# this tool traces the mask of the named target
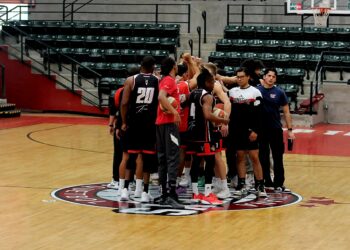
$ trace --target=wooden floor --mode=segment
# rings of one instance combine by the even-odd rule
[[[53,199],[49,194],[54,190],[62,187],[83,184],[109,182],[111,177],[112,147],[112,139],[108,133],[107,120],[93,124],[78,124],[66,122],[44,123],[0,129],[0,249],[170,249],[346,249],[350,249],[350,156],[328,156],[300,154],[287,154],[285,158],[287,186],[303,197],[303,202],[285,207],[255,210],[210,212],[192,216],[181,217],[116,214],[110,209],[72,204]]]

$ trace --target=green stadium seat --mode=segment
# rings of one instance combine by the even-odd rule
[[[267,53],[267,51],[271,52],[275,52],[274,53],[278,52],[283,45],[284,45],[281,40],[276,40],[272,39],[272,40],[269,39],[267,40],[262,41],[264,42],[264,49],[265,47]]]
[[[286,27],[277,26],[273,26],[272,28],[271,26],[271,38],[274,39],[287,39],[288,33],[287,35],[288,31],[288,28]]]
[[[263,40],[259,39],[250,39],[252,40],[248,40],[247,50],[256,52],[260,52],[264,50],[263,49],[264,45]]]
[[[74,56],[73,54],[74,59],[78,61],[79,62],[88,61],[90,58],[90,49],[86,48],[76,48],[74,52]]]
[[[304,39],[303,37],[304,35],[303,28],[299,27],[289,27],[287,31],[287,37],[286,35],[285,39],[296,40],[300,39]]]
[[[94,62],[100,62],[104,61],[104,54],[105,50],[97,48],[94,48],[90,50],[89,57],[89,61]]]
[[[118,34],[121,36],[129,36],[133,35],[134,27],[135,25],[131,23],[120,23],[119,26]]]
[[[156,63],[160,64],[164,58],[168,57],[169,55],[168,51],[164,50],[152,50],[151,53],[151,55],[155,58],[156,62]]]
[[[101,36],[100,38],[99,45],[98,47],[102,49],[107,49],[116,47],[115,46],[115,37],[113,36]]]
[[[334,41],[331,47],[330,46],[330,50],[335,51],[349,51],[350,47],[349,49],[349,44],[348,42],[338,41]]]
[[[109,36],[115,36],[119,35],[119,25],[120,24],[111,22],[107,22],[105,23],[104,24],[104,32],[103,30],[104,35]]]
[[[260,59],[266,67],[274,67],[275,63],[275,55],[272,53],[260,53],[262,54],[258,55],[258,59]]]
[[[72,35],[70,38],[70,47],[77,48],[79,48],[83,46],[85,42],[85,36],[77,35]]]
[[[302,42],[301,40],[298,46],[298,52],[306,53],[310,54],[313,53],[313,43],[310,41],[306,40],[302,40]]]
[[[146,49],[161,49],[160,42],[160,38],[156,37],[145,37],[145,43],[144,45]]]
[[[329,51],[332,46],[333,46],[333,42],[329,41],[315,41],[313,47],[313,48],[314,53],[321,53],[323,51]]]
[[[128,76],[127,73],[127,65],[123,63],[112,63],[110,67],[110,71],[109,76],[119,78],[126,78]]]
[[[136,61],[135,54],[136,56],[136,51],[132,49],[125,49],[121,50],[121,62],[126,63],[134,63]]]
[[[101,36],[95,35],[97,36],[93,35],[89,35],[85,37],[84,46],[84,47],[91,48],[98,48],[100,46]]]
[[[240,37],[241,26],[227,25],[224,30],[224,38],[229,39],[238,39],[236,38]]]
[[[114,40],[114,44],[115,48],[118,48],[123,49],[128,48],[130,41],[130,37],[122,36],[116,36]]]
[[[279,67],[286,68],[290,67],[291,63],[293,59],[293,58],[290,54],[284,53],[279,53],[275,55],[276,66],[277,65]]]
[[[137,49],[141,49],[145,47],[145,37],[131,37],[129,42],[130,48]]]
[[[169,37],[163,37],[165,38],[160,38],[160,48],[163,50],[167,50],[171,53],[176,53],[176,49],[178,44],[178,40],[177,38]]]
[[[151,50],[136,50],[135,57],[136,62],[141,62],[144,57],[147,56],[152,56],[152,54]]]
[[[120,62],[121,60],[120,56],[121,54],[120,50],[118,49],[106,49],[105,52],[104,57],[106,62]]]
[[[223,61],[225,65],[234,66],[239,66],[241,62],[243,57],[242,53],[238,52],[227,52],[223,55],[225,55],[225,59],[221,61]],[[220,60],[219,58],[218,60]]]
[[[225,39],[218,39],[217,43],[216,44],[216,51],[229,51],[233,49],[232,46],[232,41],[231,39],[227,39],[223,38]]]
[[[271,26],[257,26],[256,29],[256,34],[257,38],[262,39],[267,39],[271,38],[271,34],[272,34],[271,30],[272,30]]]
[[[251,39],[255,38],[256,36],[256,26],[243,26],[241,27],[240,38]]]
[[[300,44],[300,42],[299,41],[291,40],[285,40],[282,46],[282,49],[280,49],[284,52],[295,52],[297,51]]]

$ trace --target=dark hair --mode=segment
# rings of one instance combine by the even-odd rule
[[[224,63],[222,63],[224,62],[220,60],[216,60],[212,63],[216,65],[218,69],[224,69],[225,67]]]
[[[258,69],[263,69],[265,67],[262,61],[258,60],[250,59],[245,59],[240,66],[243,67],[247,68],[249,70],[250,74],[248,75],[253,76],[255,75],[255,70]]]
[[[133,65],[127,69],[127,74],[128,76],[132,76],[138,74],[140,71],[140,67],[137,65]]]
[[[161,63],[161,75],[165,76],[169,75],[171,71],[176,63],[174,59],[170,57],[166,57],[168,58],[163,59]]]
[[[201,73],[198,75],[197,80],[197,85],[199,89],[205,89],[205,82],[210,79],[214,77],[213,76],[209,71],[209,70],[204,67],[201,68]]]
[[[141,67],[142,67],[148,72],[153,72],[154,66],[156,62],[157,61],[153,58],[155,57],[149,56],[145,56],[142,61],[141,63]]]
[[[241,67],[239,68],[235,71],[235,75],[237,75],[238,72],[244,72],[247,76],[251,76],[249,70],[245,67]]]
[[[188,71],[188,66],[185,64],[179,64],[177,65],[178,69],[177,75],[182,76]]]
[[[278,75],[277,70],[274,68],[266,68],[263,73],[263,75],[267,75],[270,71],[275,73],[276,78]]]

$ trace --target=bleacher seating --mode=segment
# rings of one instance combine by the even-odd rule
[[[229,75],[233,75],[234,69],[240,65],[245,59],[258,59],[262,61],[266,67],[278,67],[282,70],[279,71],[278,84],[285,90],[290,102],[294,102],[294,108],[297,109],[297,97],[299,90],[302,95],[304,92],[303,84],[304,78],[310,79],[310,71],[315,69],[321,58],[321,52],[329,52],[322,57],[323,72],[328,71],[340,71],[340,80],[343,79],[342,71],[350,71],[350,57],[342,54],[338,54],[338,52],[350,52],[350,28],[342,28],[296,27],[264,26],[245,26],[231,25],[225,27],[223,38],[218,40],[216,44],[216,51],[211,52],[209,56],[209,61],[221,60],[226,66],[226,71]],[[324,79],[327,76],[323,74]]]
[[[44,69],[48,69],[49,64],[53,63],[57,64],[61,72],[64,63],[71,64],[77,69],[79,85],[81,82],[82,78],[93,79],[95,85],[99,87],[99,94],[106,93],[113,88],[108,87],[107,80],[103,77],[113,78],[114,83],[126,78],[128,67],[139,63],[145,55],[152,55],[158,64],[166,57],[173,53],[176,58],[177,48],[180,42],[179,39],[180,25],[176,24],[121,23],[105,22],[91,22],[79,21],[75,22],[61,21],[26,20],[22,21],[11,21],[4,24],[2,31],[2,37],[8,34],[16,37],[18,42],[20,34],[25,38],[24,46],[25,52],[29,56],[30,50],[37,50],[43,58]],[[77,68],[73,59],[81,64]],[[100,74],[102,78],[98,79],[96,74]]]

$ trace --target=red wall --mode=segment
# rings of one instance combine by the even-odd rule
[[[96,107],[81,104],[81,96],[74,94],[67,90],[57,89],[54,81],[47,78],[46,76],[38,74],[32,74],[29,66],[23,64],[17,60],[8,58],[7,50],[7,46],[0,46],[0,63],[5,64],[5,75],[6,93],[7,103],[15,103],[18,108],[23,109],[46,111],[63,111],[78,112],[92,114],[109,114],[107,109],[100,110]]]

